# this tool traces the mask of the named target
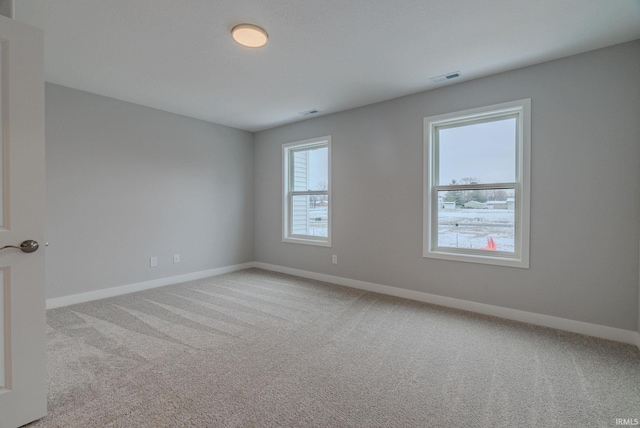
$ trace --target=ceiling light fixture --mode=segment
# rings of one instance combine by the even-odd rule
[[[260,27],[252,24],[240,24],[232,27],[231,33],[234,40],[241,45],[248,47],[257,48],[264,46],[267,43],[268,35],[266,31]]]

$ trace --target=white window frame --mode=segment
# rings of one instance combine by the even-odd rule
[[[429,258],[478,263],[523,268],[529,268],[530,226],[530,169],[531,99],[520,100],[424,118],[423,238],[423,257]],[[461,125],[465,123],[498,118],[514,115],[517,119],[516,164],[515,183],[503,183],[460,185],[451,186],[438,184],[438,152],[437,129],[442,126]],[[503,188],[513,188],[515,192],[515,244],[514,253],[443,247],[438,247],[437,241],[438,190],[449,190],[454,187],[461,190],[475,190]]]
[[[282,147],[283,171],[282,226],[282,242],[331,247],[332,202],[331,195],[331,136],[324,136],[316,138],[295,142],[283,144]],[[326,146],[328,150],[328,176],[327,191],[315,191],[311,190],[303,191],[293,191],[291,172],[291,153],[298,150],[310,149],[322,146]],[[293,195],[327,195],[328,206],[327,233],[327,237],[295,234],[291,233],[291,216]]]

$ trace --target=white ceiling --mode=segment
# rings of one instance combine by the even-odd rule
[[[254,132],[306,118],[299,113],[316,108],[323,115],[430,89],[444,84],[432,84],[428,78],[458,70],[463,75],[449,84],[488,75],[640,38],[640,0],[105,0],[16,0],[16,19],[45,29],[45,79],[50,82]],[[235,24],[248,22],[263,26],[271,36],[266,47],[257,50],[239,46],[230,38],[230,30]]]

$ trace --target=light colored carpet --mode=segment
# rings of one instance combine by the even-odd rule
[[[49,414],[31,427],[614,427],[616,418],[640,418],[640,352],[636,347],[474,314],[255,269],[48,311]]]

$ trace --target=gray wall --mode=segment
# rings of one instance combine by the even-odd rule
[[[52,298],[199,271],[251,261],[253,256],[253,134],[52,84],[46,84],[47,239],[51,243],[47,250],[47,297]],[[159,266],[153,269],[149,267],[149,256],[158,256]],[[172,253],[181,253],[182,263],[172,264]]]
[[[311,271],[630,330],[638,328],[640,173],[640,41],[634,42],[513,71],[257,133],[255,137],[255,261]],[[523,98],[532,99],[532,158],[531,269],[520,269],[422,258],[422,189],[423,117]],[[281,144],[325,135],[332,135],[333,201],[332,249],[281,242]],[[331,265],[331,254],[338,254],[339,265]]]

